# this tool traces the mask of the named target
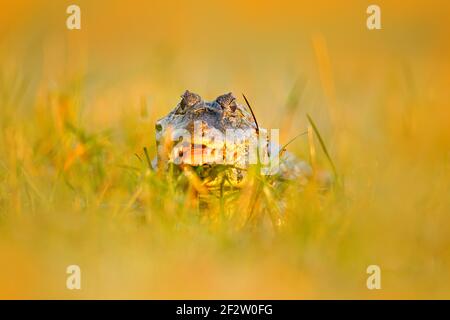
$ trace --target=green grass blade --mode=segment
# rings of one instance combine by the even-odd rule
[[[307,117],[309,122],[311,125],[314,131],[317,136],[322,149],[326,156],[332,168],[334,176],[338,182],[338,177],[339,177],[337,172],[336,167],[328,151],[324,142],[315,123],[312,119],[309,114],[306,114]]]

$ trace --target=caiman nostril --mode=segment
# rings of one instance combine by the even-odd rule
[[[157,132],[162,131],[162,125],[157,123],[155,126],[156,131],[159,131]]]

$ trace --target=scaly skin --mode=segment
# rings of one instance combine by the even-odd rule
[[[224,135],[228,129],[241,129],[248,132],[256,132],[257,126],[249,110],[236,102],[236,98],[230,93],[219,96],[212,102],[204,102],[198,94],[187,91],[181,96],[181,100],[175,108],[166,116],[155,123],[156,135],[156,140],[158,152],[154,164],[165,169],[169,163],[175,163],[179,167],[189,167],[197,169],[201,166],[201,170],[196,170],[207,188],[214,188],[225,179],[233,186],[239,184],[249,166],[244,159],[249,153],[248,144],[241,144],[224,152],[224,158],[231,149],[232,160],[224,165],[215,163],[211,150],[219,148],[213,139],[205,138],[209,132],[216,130]],[[283,152],[279,161],[279,170],[273,177],[275,181],[280,182],[288,180],[299,180],[305,184],[313,174],[311,167],[288,152]],[[184,144],[172,141],[171,135],[178,130],[186,130],[192,137],[191,141],[184,141]],[[272,147],[274,152],[279,152],[279,147]],[[194,123],[197,123],[197,130],[194,130]],[[203,141],[200,146],[194,142]],[[245,138],[239,136],[241,132],[237,131],[238,138]],[[193,157],[197,152],[197,158]]]

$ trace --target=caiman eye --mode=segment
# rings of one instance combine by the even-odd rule
[[[191,107],[195,105],[200,102],[201,102],[201,97],[197,94],[191,92],[187,90],[186,90],[184,94],[180,97],[182,98],[179,104],[179,111],[180,111],[184,112],[186,109]]]
[[[231,92],[220,96],[216,99],[216,101],[224,110],[228,109],[232,111],[233,113],[235,112],[237,108],[236,99]]]
[[[232,112],[234,113],[236,111],[237,105],[235,101],[233,101],[231,105],[230,103],[230,106],[229,106]]]

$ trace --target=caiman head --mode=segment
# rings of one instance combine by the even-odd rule
[[[248,147],[249,135],[256,132],[256,124],[250,112],[236,101],[232,93],[223,94],[212,101],[204,101],[199,95],[187,90],[181,97],[181,101],[177,105],[168,115],[155,123],[157,151],[157,161],[159,166],[171,163],[180,166],[186,165],[193,166],[208,166],[219,164],[235,165],[238,163],[242,165],[246,163],[243,157],[248,154]],[[242,142],[231,147],[225,147],[228,140],[224,137],[230,137],[230,131],[233,138]]]
[[[263,163],[261,156],[267,155],[271,160],[273,156],[282,155],[278,166],[279,171],[275,172],[270,168],[267,174],[276,176],[280,181],[300,179],[305,184],[312,175],[312,169],[305,161],[300,161],[294,156],[288,152],[280,151],[278,145],[269,143],[259,129],[251,109],[238,104],[232,93],[223,94],[212,101],[205,101],[197,94],[187,91],[181,96],[181,100],[169,114],[155,123],[156,134],[157,156],[153,166],[163,170],[170,166],[185,170],[194,169],[207,187],[216,187],[224,181],[228,181],[232,187],[240,183],[251,164]],[[254,158],[258,152],[258,162]]]

